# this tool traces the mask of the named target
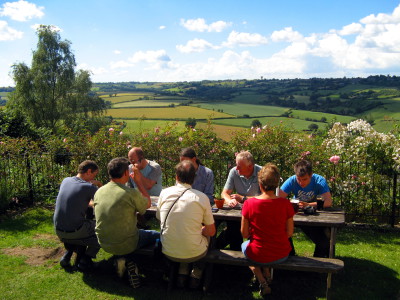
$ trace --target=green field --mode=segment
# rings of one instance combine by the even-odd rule
[[[148,118],[153,119],[185,119],[192,118],[201,119],[224,118],[229,118],[234,116],[228,114],[210,110],[202,108],[187,106],[176,106],[178,107],[154,108],[131,108],[113,109],[109,109],[106,114],[112,116],[113,118],[120,119]]]
[[[188,102],[186,101],[188,100],[176,99],[178,100],[173,100],[169,98],[168,100],[164,100],[156,98],[158,99],[156,100],[139,100],[127,102],[117,103],[112,106],[114,108],[121,108],[126,107],[124,108],[133,107],[140,107],[159,106],[163,106],[167,107],[172,104],[176,106],[182,103]]]
[[[223,103],[203,103],[199,105],[203,108],[218,111],[218,109],[222,110],[225,113],[237,116],[243,116],[245,113],[251,117],[260,116],[279,116],[289,109],[286,108],[273,106],[260,105],[256,105],[239,103],[229,103],[225,102]]]

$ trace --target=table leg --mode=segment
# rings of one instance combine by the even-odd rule
[[[335,250],[336,237],[337,229],[336,227],[331,227],[330,234],[330,245],[329,254],[329,258],[334,258]]]

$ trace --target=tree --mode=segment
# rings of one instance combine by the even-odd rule
[[[251,127],[255,127],[253,128],[260,127],[258,128],[262,127],[262,124],[261,123],[258,119],[254,119],[253,121],[252,119],[251,126]]]
[[[309,125],[308,128],[309,130],[313,131],[317,131],[319,127],[318,126],[317,124],[313,123]]]
[[[196,119],[194,118],[188,118],[188,119],[185,124],[186,127],[196,128],[195,127],[197,123]]]
[[[31,68],[24,63],[13,64],[12,71],[16,87],[7,104],[12,110],[20,111],[37,127],[49,128],[53,133],[63,124],[72,127],[83,120],[87,122],[93,117],[99,117],[107,107],[107,102],[90,92],[92,85],[89,72],[84,70],[75,71],[76,64],[74,55],[70,48],[70,42],[66,40],[62,41],[58,32],[51,26],[40,25],[37,31],[38,39],[37,48],[33,53]]]

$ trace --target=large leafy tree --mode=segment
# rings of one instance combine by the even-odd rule
[[[38,39],[37,48],[33,53],[31,68],[24,63],[13,64],[12,72],[16,86],[7,105],[12,109],[20,111],[37,127],[45,127],[55,133],[61,124],[72,128],[78,124],[87,123],[90,119],[100,117],[107,107],[107,102],[90,92],[92,85],[89,72],[84,70],[75,71],[76,64],[74,55],[70,48],[71,43],[66,40],[62,40],[57,30],[53,26],[40,25],[37,31]]]

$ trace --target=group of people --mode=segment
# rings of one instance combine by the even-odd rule
[[[160,241],[162,245],[162,251],[166,258],[179,264],[177,286],[183,287],[188,284],[192,289],[199,286],[204,267],[201,260],[207,253],[211,238],[216,234],[216,229],[220,224],[214,221],[211,207],[214,203],[214,173],[202,164],[192,148],[184,148],[180,154],[180,162],[175,166],[176,185],[166,188],[162,188],[162,169],[157,163],[146,159],[142,149],[136,146],[130,150],[127,158],[115,158],[108,163],[107,168],[110,181],[103,186],[95,178],[98,172],[98,167],[94,161],[85,161],[80,164],[77,175],[63,179],[57,199],[54,217],[54,222],[56,233],[67,249],[60,261],[62,267],[70,266],[72,252],[70,244],[75,244],[85,248],[84,254],[74,263],[83,271],[90,269],[93,265],[93,260],[101,247],[107,252],[122,258],[117,265],[117,271],[121,276],[126,268],[130,285],[135,288],[141,285],[134,257],[135,250]],[[226,226],[216,239],[216,247],[223,248],[229,245],[230,249],[241,250],[250,262],[255,262],[251,269],[260,286],[260,295],[270,294],[270,265],[282,262],[290,255],[296,255],[291,237],[294,229],[293,217],[295,213],[287,197],[291,194],[300,199],[300,207],[316,206],[316,196],[322,196],[325,208],[331,206],[332,200],[326,180],[321,176],[313,173],[311,163],[305,160],[299,161],[294,167],[295,175],[286,180],[279,189],[280,175],[278,168],[270,163],[262,167],[256,164],[250,152],[242,151],[236,155],[236,166],[231,169],[221,195],[227,205],[231,207],[242,206],[242,222],[227,221]],[[305,227],[302,229],[316,245],[314,256],[329,257],[329,238],[325,228]],[[158,196],[156,217],[160,220],[160,232],[154,230],[138,229],[137,222],[151,205],[150,196]],[[95,219],[85,217],[87,208],[94,208]]]

